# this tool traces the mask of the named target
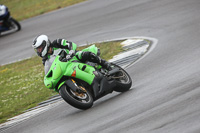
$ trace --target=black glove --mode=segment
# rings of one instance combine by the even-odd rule
[[[69,54],[72,58],[75,54],[75,51],[74,50],[70,50],[69,53]]]

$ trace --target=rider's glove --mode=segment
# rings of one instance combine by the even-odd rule
[[[75,51],[74,50],[70,50],[69,53],[69,54],[71,57],[75,55]]]

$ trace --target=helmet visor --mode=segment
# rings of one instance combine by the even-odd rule
[[[38,47],[34,49],[36,53],[37,53],[40,57],[46,45],[46,42],[44,40],[41,45]]]

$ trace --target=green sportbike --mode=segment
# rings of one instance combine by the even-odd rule
[[[65,56],[62,51],[59,55],[57,55],[50,68],[44,78],[44,83],[47,88],[56,90],[66,102],[76,108],[84,110],[88,109],[92,107],[94,101],[114,91],[119,92],[123,92],[127,91],[131,88],[132,82],[131,78],[125,70],[119,66],[115,64],[111,63],[111,70],[107,70],[103,68],[99,65],[95,63],[89,62],[84,63],[80,62],[72,52]],[[97,55],[99,55],[99,49],[94,45],[82,50],[83,51],[88,51],[92,52]]]

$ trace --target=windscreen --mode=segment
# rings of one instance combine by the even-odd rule
[[[51,58],[45,61],[45,65],[44,70],[45,68],[44,72],[45,70],[45,76],[47,74],[52,64],[55,59],[56,56],[51,56]]]

